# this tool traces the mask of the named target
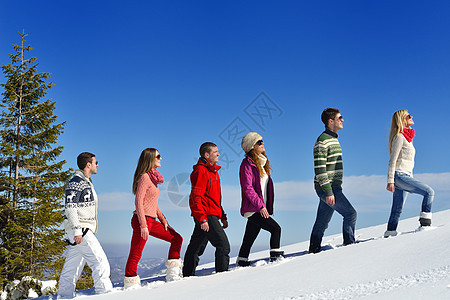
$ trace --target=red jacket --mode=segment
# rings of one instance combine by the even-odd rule
[[[191,191],[189,199],[189,203],[191,211],[191,215],[200,223],[207,221],[207,215],[213,215],[218,217],[219,219],[226,220],[226,216],[221,205],[221,195],[220,178],[218,172],[220,168],[217,164],[212,165],[203,158],[200,158],[197,164],[193,166],[193,171],[190,176],[191,184]]]

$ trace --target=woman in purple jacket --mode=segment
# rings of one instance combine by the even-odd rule
[[[248,219],[242,243],[236,263],[239,266],[249,266],[250,263],[248,259],[251,248],[261,229],[267,230],[271,233],[270,244],[270,260],[274,261],[284,256],[284,252],[280,248],[281,228],[277,222],[269,216],[273,214],[274,193],[273,182],[270,176],[271,170],[269,161],[265,153],[264,143],[261,136],[255,132],[249,132],[243,137],[241,145],[246,155],[241,164],[239,172],[242,198],[241,209],[241,215]]]

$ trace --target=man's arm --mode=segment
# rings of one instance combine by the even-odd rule
[[[314,169],[317,181],[318,181],[320,186],[325,193],[326,197],[326,202],[331,205],[335,204],[334,194],[333,194],[331,186],[331,182],[329,178],[327,173],[327,169],[326,165],[328,156],[328,149],[322,141],[317,141],[314,147]]]
[[[79,223],[78,206],[81,196],[80,183],[69,183],[66,189],[65,194],[66,194],[65,201],[65,215],[70,225],[70,227],[74,233],[74,239],[77,244],[81,243],[82,232],[82,228],[80,222]]]
[[[208,199],[205,198],[206,189],[207,185],[207,180],[208,180],[206,172],[203,168],[199,168],[191,175],[191,185],[190,206],[193,217],[202,225],[206,222],[207,224],[207,218],[205,206]]]

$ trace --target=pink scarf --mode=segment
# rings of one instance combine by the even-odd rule
[[[410,128],[404,128],[402,132],[402,133],[408,142],[412,142],[413,139],[415,135],[415,130]]]
[[[159,183],[160,184],[164,183],[164,179],[162,175],[160,173],[156,168],[153,168],[148,174],[151,180],[155,185],[156,187]]]

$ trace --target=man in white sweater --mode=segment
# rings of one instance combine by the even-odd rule
[[[72,179],[68,183],[65,190],[65,219],[64,224],[67,237],[68,246],[65,263],[59,281],[58,298],[73,298],[75,295],[75,289],[76,283],[84,267],[86,262],[91,269],[96,293],[104,293],[112,290],[112,284],[110,280],[110,266],[106,256],[100,244],[94,234],[97,232],[97,208],[98,200],[90,176],[97,173],[98,163],[93,153],[83,152],[77,158],[77,164],[79,168]]]

